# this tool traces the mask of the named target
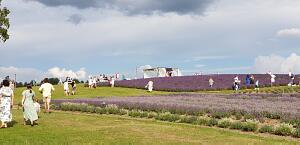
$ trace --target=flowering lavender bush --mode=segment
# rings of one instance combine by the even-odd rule
[[[154,82],[154,90],[169,91],[186,91],[209,90],[231,89],[231,88],[233,84],[233,78],[237,75],[235,74],[217,74],[213,75],[189,76],[170,77],[154,78],[141,79],[129,80],[116,81],[114,86],[120,87],[139,88],[144,89],[146,84],[150,81],[150,80]],[[270,86],[271,82],[270,81],[271,77],[267,74],[253,74],[255,81],[259,79],[260,85],[261,86]],[[274,85],[276,86],[281,85],[286,85],[290,82],[290,78],[288,75],[282,74],[276,74],[276,81]],[[241,81],[241,87],[245,88],[246,87],[247,87],[245,82],[246,74],[238,74],[239,78]],[[210,77],[214,80],[214,84],[213,87],[209,87],[208,81]],[[100,83],[99,85],[105,86],[109,86],[109,83]],[[299,75],[297,75],[295,81],[297,84],[299,81]],[[252,87],[254,87],[253,84]]]
[[[193,115],[202,114],[202,112],[208,113],[217,118],[228,117],[231,115],[235,116],[240,119],[241,114],[246,119],[266,117],[274,119],[291,119],[300,118],[300,94],[296,95],[290,95],[286,94],[282,95],[276,94],[271,95],[267,94],[236,94],[232,95],[210,94],[180,94],[178,95],[161,96],[151,97],[126,97],[118,98],[120,97],[104,98],[82,99],[67,99],[53,100],[54,103],[59,104],[65,102],[82,103],[86,103],[92,105],[101,106],[109,104],[116,104],[119,108],[123,108],[131,110],[135,109],[147,111],[161,112],[165,110],[176,114],[188,114]]]

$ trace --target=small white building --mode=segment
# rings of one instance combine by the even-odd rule
[[[154,68],[144,69],[143,72],[143,78],[147,78],[162,77],[167,77],[178,76],[182,76],[182,75],[181,71],[177,68],[172,68],[160,67],[156,67],[158,68]]]

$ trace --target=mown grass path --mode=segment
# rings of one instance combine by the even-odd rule
[[[1,144],[26,144],[30,145],[39,144],[108,144],[184,144],[209,144],[213,145],[218,144],[234,144],[238,145],[245,144],[264,144],[268,145],[285,144],[300,144],[300,142],[286,140],[279,138],[256,136],[258,135],[241,134],[238,132],[224,130],[212,128],[208,128],[191,125],[162,122],[151,120],[136,119],[132,118],[109,115],[86,114],[66,112],[55,112],[51,114],[41,114],[40,125],[32,127],[30,126],[23,126],[22,121],[22,112],[19,110],[14,110],[14,119],[17,123],[13,127],[5,129],[0,129],[0,136]]]
[[[84,88],[83,84],[78,84],[77,86],[77,90],[76,95],[73,95],[65,96],[62,85],[55,85],[55,90],[52,95],[52,99],[73,98],[85,98],[104,97],[113,97],[136,96],[146,96],[161,95],[165,95],[173,93],[171,92],[154,91],[150,93],[145,90],[140,89],[128,88],[120,88],[114,87],[116,88],[106,87],[97,87],[96,89],[85,87]],[[21,102],[22,96],[21,98],[22,91],[23,91],[27,88],[21,87],[23,88],[19,88],[15,89],[15,100],[14,104],[17,104]],[[38,99],[42,99],[42,95],[38,90],[39,87],[32,87],[35,92]]]

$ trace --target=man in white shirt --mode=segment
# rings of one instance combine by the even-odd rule
[[[51,95],[52,91],[54,91],[55,90],[53,86],[53,85],[48,82],[48,78],[45,78],[43,82],[44,82],[39,89],[39,90],[42,94],[44,103],[45,103],[45,112],[46,112],[50,113],[50,109]]]
[[[66,96],[70,95],[69,94],[69,85],[68,81],[65,81],[64,84],[64,91]]]
[[[93,82],[93,80],[91,76],[88,81],[89,88],[92,88]]]

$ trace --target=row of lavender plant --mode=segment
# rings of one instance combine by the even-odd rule
[[[233,78],[237,75],[235,74],[218,74],[214,75],[209,75],[191,76],[169,77],[154,78],[142,79],[115,81],[115,86],[119,87],[140,88],[144,88],[148,81],[150,81],[150,80],[154,82],[154,90],[169,91],[187,91],[210,90],[231,89],[233,82]],[[270,86],[271,83],[270,78],[271,80],[270,75],[266,74],[253,74],[255,81],[259,79],[260,85],[261,86]],[[276,74],[276,81],[274,85],[287,85],[290,81],[291,80],[289,76],[284,74]],[[242,87],[246,87],[245,82],[246,74],[238,74],[239,77],[241,81]],[[209,78],[211,78],[214,80],[214,84],[212,88],[209,87],[208,82]],[[295,77],[295,82],[299,83],[299,75]],[[109,84],[109,83],[101,83],[98,85],[106,86],[110,85]]]
[[[266,124],[260,122],[255,119],[247,119],[246,115],[242,118],[237,116],[238,115],[219,118],[213,117],[215,116],[210,117],[204,114],[200,115],[180,115],[168,112],[155,112],[138,110],[134,109],[135,110],[129,110],[120,108],[116,105],[109,105],[98,107],[84,103],[74,103],[66,102],[59,105],[52,106],[54,109],[66,111],[78,111],[91,113],[104,114],[124,115],[137,118],[144,118],[153,119],[178,123],[187,123],[197,125],[216,126],[216,127],[233,129],[238,130],[250,132],[254,132],[267,133],[284,136],[291,136],[299,138],[300,136],[300,128],[296,127],[291,124],[286,123]]]
[[[300,117],[300,95],[288,95],[290,94],[280,95],[275,94],[271,95],[263,94],[258,95],[254,94],[238,94],[232,95],[210,94],[180,94],[178,95],[159,96],[151,97],[121,97],[103,98],[81,99],[66,99],[54,100],[55,103],[58,104],[65,102],[81,103],[85,103],[98,106],[110,104],[115,104],[122,108],[131,109],[136,109],[159,112],[160,111],[166,110],[173,113],[180,114],[188,114],[209,113],[211,114],[216,113],[220,113],[221,115],[232,114],[239,114],[243,115],[248,114],[256,118],[261,118],[265,117],[284,120],[291,119],[296,119]]]

